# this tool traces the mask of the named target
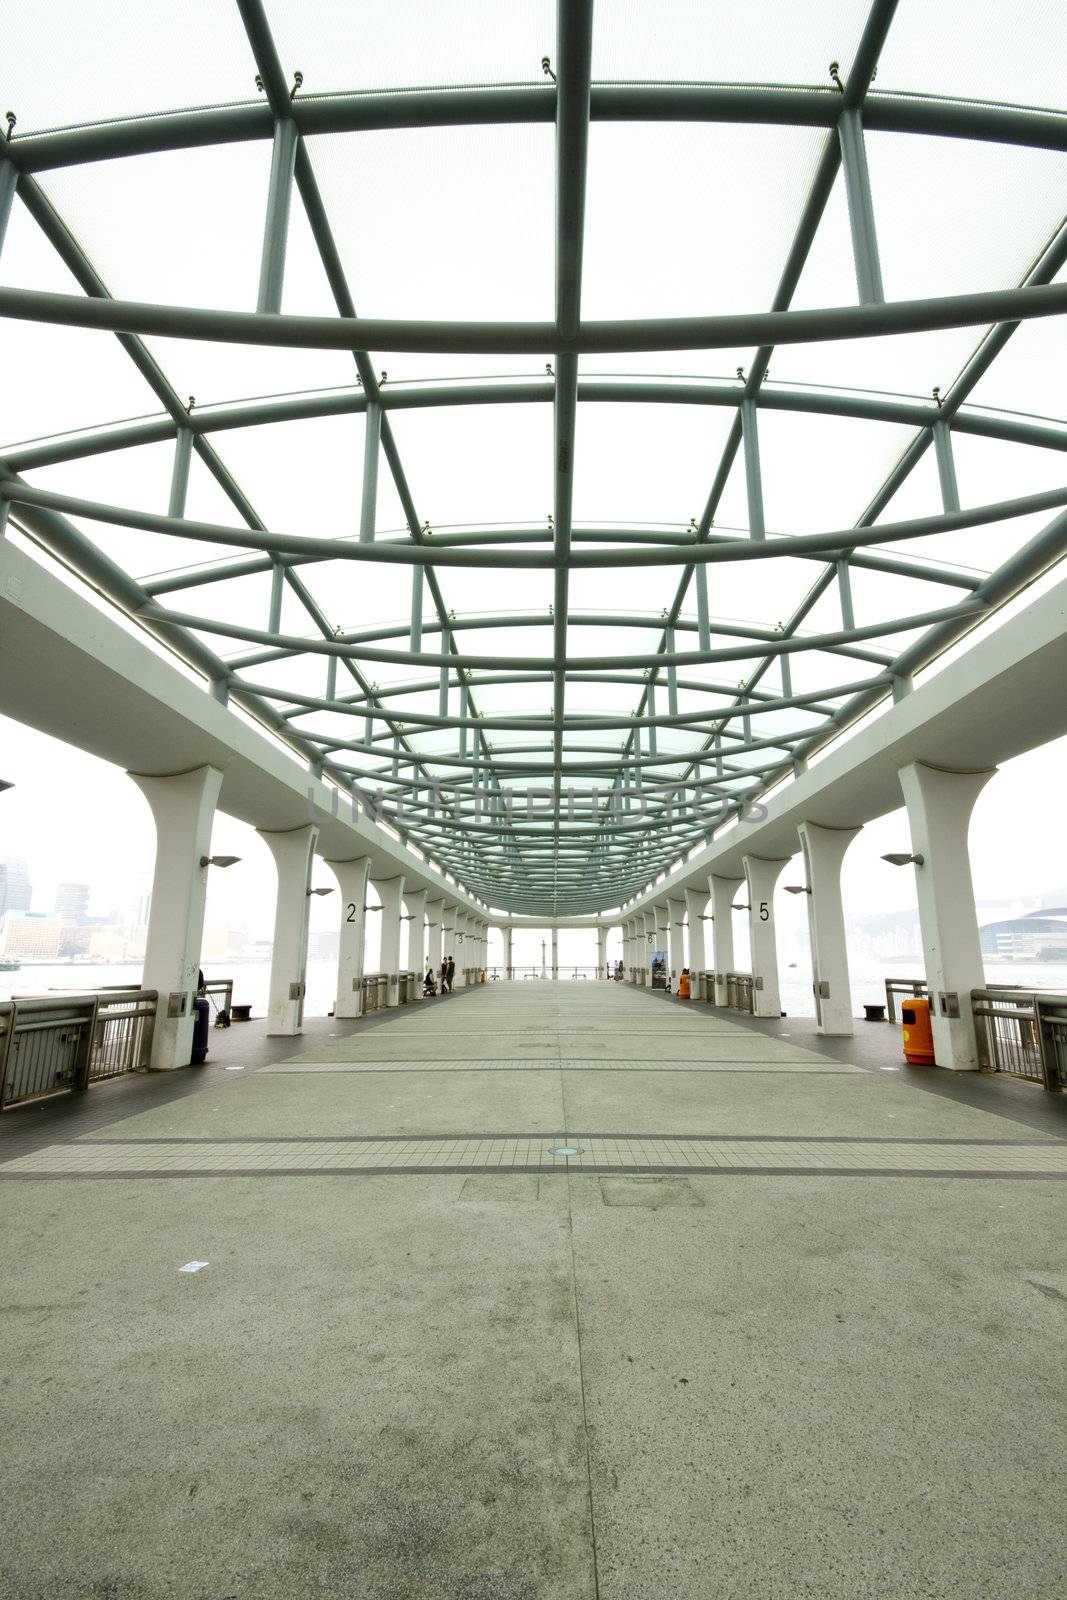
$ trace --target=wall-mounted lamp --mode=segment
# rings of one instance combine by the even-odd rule
[[[333,887],[321,887],[319,888],[311,888],[307,890],[307,896],[324,896],[334,893]]]
[[[210,866],[215,866],[221,868],[227,868],[239,862],[241,858],[230,855],[217,855],[213,856],[201,856],[200,861],[201,869]]]
[[[0,780],[0,792],[7,790],[14,786],[12,782]]]
[[[741,911],[751,911],[751,906],[747,904],[736,904],[731,907],[732,910]]]
[[[810,895],[812,891],[811,887],[807,885],[787,885],[783,886],[786,892],[793,894],[805,893]]]
[[[920,854],[912,854],[900,852],[894,852],[885,854],[880,858],[895,866],[904,866],[910,864],[920,866],[924,864],[924,856]]]

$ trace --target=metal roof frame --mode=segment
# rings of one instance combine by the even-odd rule
[[[871,81],[897,5],[874,0],[852,64],[839,86],[592,84],[593,0],[558,0],[555,83],[294,97],[259,0],[237,0],[266,102],[184,111],[10,138],[0,149],[0,240],[16,192],[82,288],[79,296],[0,288],[0,315],[113,331],[164,411],[10,448],[0,461],[0,532],[6,516],[205,675],[215,696],[253,713],[323,776],[375,803],[390,825],[492,907],[553,919],[621,905],[888,695],[907,694],[913,674],[1067,552],[1067,487],[961,510],[951,449],[954,432],[1064,451],[1065,423],[971,407],[968,397],[1022,321],[1067,311],[1067,222],[1058,229],[1020,284],[976,294],[886,303],[864,144],[865,128],[1067,150],[1067,116],[1058,111],[872,92]],[[312,167],[309,137],[362,129],[549,121],[556,126],[556,312],[552,323],[470,324],[360,318]],[[581,318],[581,288],[588,134],[591,120],[760,122],[827,129],[821,157],[769,311],[757,314],[601,323]],[[263,138],[273,141],[257,308],[243,313],[115,300],[34,174],[81,162]],[[417,513],[390,421],[392,411],[533,403],[553,405],[553,510],[546,527],[432,528]],[[700,516],[683,527],[575,527],[572,509],[577,408],[588,403],[726,406],[735,413]],[[914,436],[854,527],[786,538],[765,527],[759,416],[770,409],[912,426]],[[359,537],[308,537],[268,528],[218,452],[232,429],[360,412],[367,420]],[[775,345],[964,326],[987,329],[956,381],[931,400],[766,383]],[[143,342],[151,334],[351,351],[352,388],[190,410]],[[29,485],[22,473],[169,438],[176,447],[167,513],[151,514]],[[299,570],[336,559],[412,567],[409,622],[342,631],[327,616]],[[786,557],[815,563],[814,583],[790,616],[775,626],[725,624],[708,612],[707,567]],[[535,353],[551,356],[550,377],[381,387],[370,350]],[[835,181],[844,171],[859,304],[800,312],[789,308]],[[988,576],[872,548],[1050,510],[1059,514]],[[109,560],[71,517],[240,548],[234,558],[139,582]],[[579,353],[739,347],[757,351],[738,381],[578,377]],[[544,613],[453,615],[435,573],[449,567],[552,571],[553,605]],[[658,615],[571,609],[571,571],[679,567],[675,600]],[[299,193],[338,312],[333,319],[280,313],[292,191]],[[936,583],[959,593],[942,605],[858,626],[850,589],[853,569]],[[266,627],[205,617],[162,599],[263,571],[273,579]],[[942,512],[902,522],[877,521],[931,444],[937,457]],[[197,452],[240,518],[232,528],[184,515],[192,452]],[[606,659],[570,651],[569,627],[653,629],[655,646]],[[501,656],[468,648],[470,634],[497,627],[551,630],[551,652]],[[247,674],[308,655],[325,661],[325,693],[305,695]],[[541,685],[547,708],[538,714],[482,715],[480,687]],[[629,714],[568,712],[568,690],[577,684],[625,686],[634,696]],[[744,464],[749,526],[742,536],[712,526],[736,460]],[[849,663],[846,679],[794,694],[789,663],[803,653]],[[383,457],[405,515],[404,534],[376,537],[377,477]],[[323,710],[364,723],[363,737],[314,732],[306,723]],[[826,593],[836,591],[841,627],[812,633],[806,621]],[[282,596],[287,588],[308,618],[308,636],[281,631]],[[416,680],[378,686],[372,670],[378,666],[435,669]],[[904,651],[877,647],[880,638],[918,631]],[[257,648],[220,656],[203,635]],[[743,683],[706,668],[747,662]],[[438,697],[436,714],[403,705],[416,695]],[[701,710],[679,710],[680,692],[706,698]],[[447,749],[422,748],[420,738],[454,734]],[[774,665],[781,684],[760,687]],[[682,613],[692,587],[697,615]]]

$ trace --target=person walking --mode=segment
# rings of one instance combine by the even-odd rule
[[[453,992],[455,969],[455,964],[454,957],[449,956],[447,963],[447,981],[449,993]]]
[[[446,994],[449,990],[448,977],[448,959],[443,956],[440,967],[440,991],[442,995]]]

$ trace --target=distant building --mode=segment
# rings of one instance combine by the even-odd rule
[[[7,911],[0,920],[0,955],[33,960],[55,960],[88,954],[91,930],[88,925],[41,914]]]
[[[65,925],[55,918],[32,915],[22,911],[6,911],[0,921],[0,955],[41,960],[56,959],[60,953],[60,945]]]
[[[1038,962],[1067,960],[1067,907],[1049,907],[1022,917],[987,924],[980,929],[981,950],[984,955],[1000,959]]]
[[[26,862],[24,858],[9,858],[0,864],[0,918],[7,912],[27,912],[30,907],[32,890]]]
[[[143,962],[145,953],[145,928],[132,926],[90,926],[83,931],[89,936],[88,953],[94,960],[103,964],[116,963]]]
[[[87,921],[90,886],[82,883],[62,883],[57,886],[55,906],[55,916],[61,920],[79,924]]]

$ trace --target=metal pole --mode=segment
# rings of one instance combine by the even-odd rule
[[[12,161],[0,155],[0,254],[2,252],[18,179],[18,169]]]
[[[193,440],[193,435],[190,429],[179,426],[176,435],[168,509],[168,517],[177,518],[184,517],[186,506]]]
[[[281,563],[274,563],[271,579],[271,590],[269,610],[268,632],[276,634],[280,631],[284,578],[284,568]]]
[[[960,510],[960,500],[957,482],[950,428],[946,421],[938,420],[933,424],[932,431],[944,510],[948,512],[956,512]]]
[[[373,543],[375,534],[379,461],[382,421],[382,406],[376,402],[368,405],[366,416],[365,441],[359,539],[362,544]]]
[[[842,111],[837,124],[843,166],[858,293],[861,305],[883,304],[884,296],[861,112],[858,108],[849,108]]]
[[[746,397],[741,404],[742,431],[749,526],[751,539],[762,540],[766,532],[764,514],[756,403],[753,397]]]
[[[710,650],[710,631],[707,580],[707,568],[700,564],[696,569],[696,588],[698,635],[698,647],[701,651]]]
[[[841,612],[842,628],[851,631],[855,629],[855,620],[851,586],[849,564],[847,560],[841,558],[835,564]]]
[[[290,204],[299,136],[296,123],[290,118],[280,118],[275,124],[272,159],[268,192],[256,312],[274,314],[280,313],[284,277]]]

